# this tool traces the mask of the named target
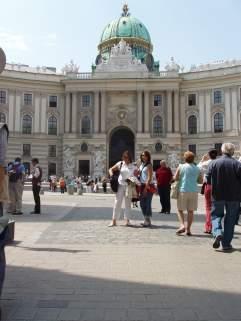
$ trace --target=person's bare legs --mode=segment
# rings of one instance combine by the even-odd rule
[[[112,227],[118,225],[116,223],[116,219],[112,219],[112,221],[108,226],[108,227]]]
[[[191,235],[191,226],[193,222],[194,211],[193,210],[189,210],[188,212],[187,221],[187,234],[190,235]]]
[[[184,233],[185,231],[184,218],[184,214],[182,210],[178,210],[178,218],[180,223],[180,227],[176,232],[177,234]]]

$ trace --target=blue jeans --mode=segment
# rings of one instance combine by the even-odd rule
[[[152,210],[151,205],[152,201],[153,193],[148,192],[144,194],[141,194],[140,199],[140,205],[142,212],[143,216],[146,217],[151,217],[152,215]]]
[[[216,237],[220,235],[223,235],[222,244],[223,247],[227,247],[231,245],[231,242],[233,238],[234,230],[235,225],[239,211],[240,202],[238,201],[218,201],[212,200],[212,207],[211,211],[212,223],[212,232],[215,238]],[[222,220],[224,216],[224,209],[226,210],[226,214],[224,220],[224,230],[222,233]]]

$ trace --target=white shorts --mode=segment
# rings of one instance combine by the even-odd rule
[[[196,211],[198,206],[198,193],[196,192],[180,192],[177,201],[177,206],[178,210],[185,211],[185,210],[190,211]]]

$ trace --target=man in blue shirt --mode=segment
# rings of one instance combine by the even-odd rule
[[[235,225],[239,213],[239,209],[241,198],[241,163],[232,157],[234,154],[235,146],[230,143],[224,143],[221,148],[222,152],[222,157],[212,162],[208,168],[207,179],[207,183],[212,185],[212,208],[211,212],[212,220],[212,232],[215,239],[212,247],[216,249],[220,247],[220,243],[222,243],[223,250],[231,250],[232,246],[231,244],[233,237]],[[224,216],[224,208],[226,211],[224,222],[224,229],[222,232],[222,220]]]

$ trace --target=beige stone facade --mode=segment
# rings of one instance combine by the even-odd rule
[[[207,67],[206,69],[187,72],[167,71],[156,74],[149,73],[115,72],[107,74],[87,73],[58,74],[49,70],[29,70],[20,66],[8,65],[0,76],[0,117],[8,123],[10,134],[8,154],[8,161],[20,155],[24,163],[30,163],[31,157],[38,157],[43,168],[45,177],[54,172],[59,176],[63,174],[68,175],[88,174],[94,177],[105,175],[111,162],[111,148],[115,148],[112,138],[115,132],[118,137],[118,129],[122,129],[120,133],[122,139],[126,130],[128,140],[133,134],[132,151],[136,160],[143,149],[151,150],[153,160],[167,159],[172,165],[180,159],[183,152],[188,149],[195,151],[198,158],[209,149],[215,146],[219,148],[222,142],[233,142],[237,148],[237,157],[240,153],[241,111],[241,67],[239,63],[231,65],[224,63],[215,68]]]

